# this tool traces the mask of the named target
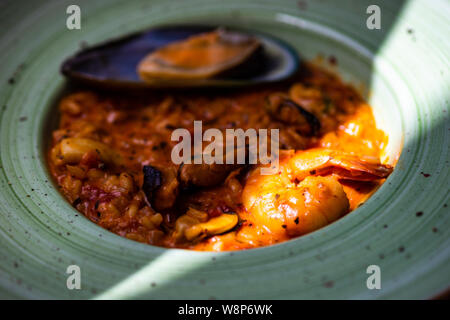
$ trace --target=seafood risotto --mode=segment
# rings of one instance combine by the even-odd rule
[[[384,181],[393,170],[392,166],[381,163],[380,157],[387,142],[387,136],[377,127],[370,107],[352,87],[343,83],[337,76],[310,64],[305,64],[295,76],[287,82],[254,88],[243,88],[224,91],[166,92],[151,92],[144,95],[128,95],[89,91],[75,92],[63,98],[58,106],[61,114],[59,126],[53,133],[48,162],[51,173],[64,196],[79,211],[96,224],[123,237],[144,243],[171,248],[218,251],[248,249],[274,244],[309,233],[333,222],[361,205]],[[265,165],[174,164],[171,160],[171,150],[179,142],[170,140],[173,129],[184,128],[193,132],[194,120],[202,120],[204,129],[216,128],[224,132],[228,129],[279,129],[279,170],[274,174],[262,176],[260,169]]]

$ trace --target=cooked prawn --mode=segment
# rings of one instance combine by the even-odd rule
[[[251,172],[246,182],[242,197],[244,206],[256,223],[268,230],[276,237],[303,235],[320,228],[334,221],[350,211],[349,200],[339,180],[366,181],[372,181],[386,178],[392,171],[392,166],[381,164],[377,159],[370,157],[360,157],[339,151],[322,148],[315,148],[304,151],[287,151],[280,155],[280,164],[278,173],[273,175],[262,175],[259,166]]]

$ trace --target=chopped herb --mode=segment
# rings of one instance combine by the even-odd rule
[[[330,97],[326,96],[323,99],[324,107],[323,112],[327,114],[329,113],[332,108],[334,108],[334,104]]]

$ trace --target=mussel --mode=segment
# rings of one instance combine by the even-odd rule
[[[315,115],[282,94],[275,93],[267,97],[267,103],[266,107],[273,119],[277,120],[289,125],[291,128],[295,128],[305,136],[316,136],[320,131],[321,125],[319,119]]]
[[[148,201],[154,209],[161,211],[172,207],[175,203],[178,195],[179,187],[179,183],[176,176],[176,169],[169,167],[163,168],[161,167],[157,168],[150,165],[145,165],[143,168],[143,182],[142,189]]]
[[[66,60],[61,67],[61,72],[70,79],[77,80],[91,85],[109,88],[133,88],[216,87],[243,86],[284,80],[295,73],[299,65],[298,55],[292,47],[285,43],[268,35],[246,32],[235,29],[210,26],[170,26],[160,27],[132,35],[83,50]]]
[[[154,199],[156,190],[161,187],[162,183],[162,175],[161,171],[152,166],[148,165],[147,166],[143,166],[143,176],[144,174],[142,189],[147,199],[150,203],[152,203]]]

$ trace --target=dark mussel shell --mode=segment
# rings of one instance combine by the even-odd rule
[[[246,62],[234,70],[230,70],[224,73],[208,79],[170,80],[163,80],[152,83],[148,83],[141,80],[137,72],[137,67],[140,61],[150,53],[159,48],[173,42],[183,40],[191,36],[216,30],[218,26],[168,26],[155,28],[150,30],[130,35],[120,39],[110,41],[81,51],[68,59],[62,64],[61,71],[67,78],[91,85],[106,88],[169,88],[178,87],[182,88],[193,87],[233,87],[280,81],[286,79],[297,71],[299,64],[299,59],[297,54],[291,46],[273,37],[256,33],[249,33],[262,42],[263,49]],[[234,31],[243,32],[235,29],[229,29]]]
[[[162,184],[162,175],[160,171],[154,167],[149,165],[145,165],[147,166],[143,166],[143,171],[144,177],[143,182],[142,189],[147,198],[148,202],[152,202],[153,194]]]

